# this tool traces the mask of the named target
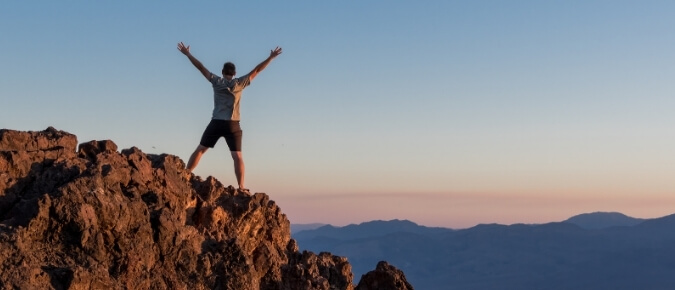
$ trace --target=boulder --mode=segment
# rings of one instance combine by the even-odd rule
[[[355,289],[358,290],[413,290],[412,285],[408,283],[403,272],[385,261],[380,261],[377,265],[375,270],[369,272],[363,275],[359,283]]]

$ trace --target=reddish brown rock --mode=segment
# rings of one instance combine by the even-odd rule
[[[117,145],[110,140],[105,140],[103,141],[92,141],[80,144],[79,146],[78,153],[80,157],[92,159],[96,158],[97,155],[101,153],[107,152],[109,153],[117,151]]]
[[[4,129],[0,129],[0,218],[10,210],[10,206],[19,201],[18,193],[23,192],[25,187],[38,179],[39,173],[59,162],[75,157],[75,149],[77,145],[77,139],[75,135],[49,127],[45,131],[33,132],[24,132]],[[35,192],[28,192],[26,197],[34,197]],[[42,180],[41,183],[53,183],[53,180]]]
[[[74,152],[77,145],[77,140],[75,135],[62,131],[57,130],[52,127],[45,129],[47,130],[36,132],[26,132],[4,129],[0,129],[0,151],[46,151],[61,148],[68,150],[66,151]]]
[[[83,143],[75,154],[76,136],[50,128],[41,132],[22,132],[0,129],[0,258],[0,289],[305,289],[353,289],[351,268],[346,259],[328,254],[299,253],[296,243],[290,237],[290,223],[280,209],[266,194],[236,191],[232,186],[226,187],[212,177],[202,180],[184,169],[186,165],[177,156],[145,154],[135,147],[118,152],[115,143],[109,140]]]
[[[402,290],[406,289],[413,290],[412,285],[408,283],[403,272],[384,261],[382,261],[377,264],[376,269],[363,275],[358,285],[355,289],[358,290]]]

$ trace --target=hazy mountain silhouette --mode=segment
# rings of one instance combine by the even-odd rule
[[[326,225],[328,224],[320,223],[312,223],[308,224],[291,224],[291,233],[293,234],[301,231],[308,230],[312,230]]]
[[[569,221],[536,225],[509,225],[487,224],[461,230],[422,227],[408,221],[380,221],[342,227],[326,226],[313,230],[298,232],[294,237],[301,248],[317,252],[328,251],[336,255],[346,256],[353,267],[354,281],[380,260],[385,260],[404,271],[409,281],[418,289],[674,289],[675,278],[675,215],[654,219],[649,219],[632,226],[624,224],[588,229]],[[375,224],[383,228],[376,231]],[[586,227],[601,223],[589,223]]]
[[[354,274],[354,280],[357,281],[379,261],[377,257],[392,256],[401,259],[410,260],[420,257],[434,256],[432,252],[427,252],[425,247],[420,248],[413,246],[422,243],[436,243],[442,234],[452,232],[452,229],[421,226],[407,220],[398,220],[384,221],[379,220],[340,227],[328,225],[312,230],[301,231],[293,234],[293,238],[297,240],[299,247],[303,250],[322,249],[319,251],[328,251],[332,249],[340,251],[342,256],[348,257]],[[391,264],[400,268],[396,262]],[[438,245],[429,249],[442,246]]]
[[[618,226],[633,226],[643,222],[644,219],[635,218],[616,212],[596,212],[592,213],[581,214],[570,218],[564,221],[565,222],[572,223],[586,229],[600,229]]]
[[[424,234],[433,234],[444,233],[453,230],[446,228],[420,226],[413,222],[406,220],[395,220],[387,221],[378,220],[357,224],[353,224],[342,227],[337,227],[330,225],[325,225],[312,230],[308,230],[297,232],[295,236],[304,239],[310,239],[314,237],[332,238],[342,240],[349,240],[379,236],[400,232]]]

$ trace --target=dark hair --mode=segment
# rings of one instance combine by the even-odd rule
[[[223,67],[222,72],[223,75],[235,75],[236,73],[236,69],[234,64],[230,62],[226,62]]]

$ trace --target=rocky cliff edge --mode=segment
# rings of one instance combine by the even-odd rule
[[[175,156],[147,154],[134,147],[119,151],[115,143],[109,140],[78,144],[76,136],[51,127],[41,132],[24,132],[4,129],[0,130],[0,260],[0,289],[354,289],[351,267],[346,258],[324,253],[299,252],[295,241],[290,238],[290,223],[278,206],[264,193],[251,194],[226,187],[211,176],[203,180],[187,171],[182,160]],[[380,274],[385,268],[379,267],[368,280],[368,285],[357,285],[356,289],[372,289],[373,285],[400,285],[381,289],[410,289],[402,272],[390,266],[391,275]]]

